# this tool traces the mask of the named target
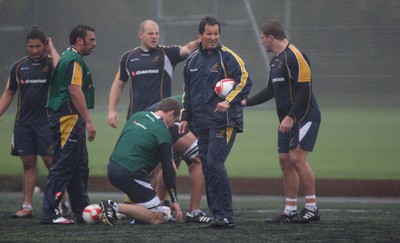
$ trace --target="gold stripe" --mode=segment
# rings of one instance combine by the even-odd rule
[[[67,140],[71,133],[71,132],[75,125],[78,119],[78,115],[77,114],[74,114],[70,115],[64,116],[60,118],[60,124],[61,142],[61,148],[63,148]]]
[[[224,73],[224,77],[227,78],[228,78],[228,75],[225,64],[221,59],[221,65]]]
[[[226,136],[227,144],[228,144],[231,138],[233,130],[233,127],[227,127],[226,130]]]
[[[182,119],[182,114],[185,110],[184,106],[183,105],[184,101],[185,103],[185,92],[183,92],[182,97],[182,108],[181,106],[179,121],[183,120]]]
[[[125,195],[125,197],[124,202],[127,203],[132,203],[132,201],[128,195]]]
[[[5,89],[9,89],[10,81],[10,77],[7,82],[6,87]]]
[[[241,73],[242,73],[240,82],[239,83],[233,91],[229,93],[229,94],[225,99],[226,101],[231,102],[237,95],[237,94],[241,92],[241,91],[245,86],[247,82],[248,77],[248,73],[245,67],[245,63],[244,62],[238,55],[228,48],[224,46],[223,45],[222,50],[231,53],[239,64],[240,65]]]
[[[311,80],[311,71],[310,67],[306,61],[304,57],[298,49],[291,44],[290,43],[289,47],[294,53],[298,62],[299,68],[299,73],[298,82],[310,82]]]
[[[73,71],[73,75],[72,79],[71,84],[82,86],[83,78],[82,72],[82,68],[79,63],[75,61],[74,64]]]
[[[163,95],[164,78],[165,64],[166,54],[164,50],[165,49],[161,49],[162,52],[164,56],[163,57],[163,66],[162,64],[163,69],[161,73],[160,88],[160,98],[162,99],[164,98]],[[171,78],[172,80],[172,77]]]
[[[115,76],[115,80],[120,80],[120,69],[119,67]]]

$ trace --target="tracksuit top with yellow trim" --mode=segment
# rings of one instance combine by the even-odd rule
[[[222,128],[227,127],[236,127],[238,132],[242,132],[243,128],[243,109],[241,101],[247,97],[251,89],[252,81],[246,68],[243,60],[234,52],[227,47],[219,43],[215,49],[204,49],[200,43],[199,50],[191,54],[186,61],[184,69],[184,85],[183,108],[181,115],[181,119],[193,124],[197,131]],[[235,80],[235,84],[233,89],[225,99],[230,104],[230,108],[225,112],[215,112],[218,102],[225,101],[216,94],[214,88],[217,82],[225,78],[231,78]]]
[[[85,97],[86,103],[87,108],[90,109],[94,107],[94,88],[92,80],[90,71],[88,67],[83,60],[82,56],[78,52],[75,48],[70,47],[64,52],[62,54],[56,67],[52,77],[52,81],[50,85],[50,92],[48,100],[46,106],[54,111],[58,110],[62,104],[67,103],[72,103],[70,95],[68,91],[68,86],[72,83],[66,78],[66,74],[69,64],[74,61],[80,65],[82,69],[82,77],[72,81],[79,81],[73,84],[81,85],[83,93]]]

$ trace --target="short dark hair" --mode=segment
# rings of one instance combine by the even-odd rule
[[[70,33],[69,39],[70,41],[70,45],[76,44],[77,38],[79,37],[83,39],[85,39],[88,30],[94,32],[95,30],[94,28],[84,25],[79,25],[72,29],[72,30]]]
[[[199,30],[198,28],[199,33],[203,34],[205,31],[205,27],[206,25],[215,26],[213,25],[218,25],[219,29],[219,33],[221,33],[221,27],[219,22],[213,17],[206,16],[206,17],[202,19],[199,25]]]
[[[158,110],[165,112],[174,111],[175,118],[176,117],[180,115],[180,105],[178,101],[176,99],[172,98],[166,98],[161,101],[156,110],[156,111],[160,111]]]
[[[278,20],[272,19],[270,20],[269,20],[265,23],[263,25],[260,29],[261,32],[266,36],[271,35],[275,38],[279,40],[282,40],[287,38],[283,27]]]
[[[40,30],[38,26],[32,26],[31,30],[27,33],[26,39],[26,43],[28,43],[29,40],[38,39],[44,44],[46,42],[46,38],[44,32]]]

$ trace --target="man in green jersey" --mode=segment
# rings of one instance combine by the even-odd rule
[[[135,218],[138,222],[146,224],[159,224],[169,220],[170,215],[164,213],[160,200],[150,182],[148,176],[159,163],[161,164],[166,189],[171,198],[171,208],[176,211],[176,219],[182,222],[182,214],[176,193],[176,185],[172,151],[173,142],[173,138],[169,130],[179,118],[180,112],[179,102],[172,98],[166,98],[160,104],[155,112],[147,111],[135,113],[127,122],[123,129],[112,154],[108,165],[108,177],[110,181],[114,186],[122,191],[132,200],[132,204],[119,203],[109,200],[103,200],[99,202],[102,209],[103,219],[106,224],[115,225],[116,213],[120,213]]]
[[[90,204],[87,192],[87,186],[89,171],[89,162],[86,144],[86,137],[89,142],[94,141],[96,134],[96,130],[92,121],[88,110],[94,108],[94,88],[91,76],[90,70],[83,60],[83,57],[91,54],[96,45],[96,40],[93,28],[84,25],[80,25],[71,30],[69,38],[71,46],[62,54],[52,76],[47,104],[50,124],[54,134],[54,143],[55,149],[53,159],[53,164],[48,177],[44,196],[41,219],[41,224],[73,224],[72,220],[63,217],[56,209],[66,189],[68,190],[71,206],[75,219],[79,223],[83,223],[82,212],[86,206]]]

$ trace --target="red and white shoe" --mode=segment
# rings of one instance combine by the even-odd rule
[[[62,217],[59,217],[55,219],[53,219],[53,224],[68,225],[75,223],[73,221],[68,219],[61,216]]]
[[[32,208],[24,207],[26,208],[22,208],[14,214],[13,213],[12,218],[32,218],[33,216]]]

